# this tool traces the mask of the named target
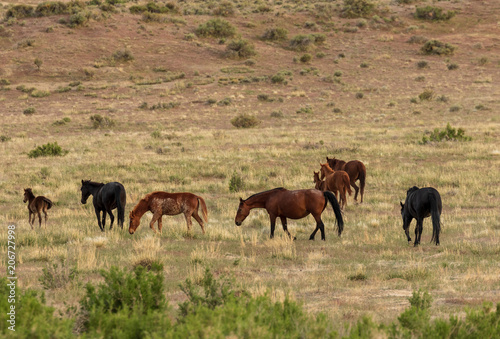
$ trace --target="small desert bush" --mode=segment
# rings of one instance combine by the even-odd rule
[[[427,68],[428,66],[428,62],[424,60],[417,62],[417,67],[420,69]]]
[[[465,135],[465,130],[459,128],[458,130],[454,128],[448,123],[444,130],[440,130],[437,128],[431,133],[429,137],[425,136],[424,135],[420,143],[425,144],[432,142],[451,141],[470,141],[473,139],[470,137]]]
[[[63,156],[67,154],[68,152],[67,150],[63,150],[58,144],[59,143],[55,142],[53,143],[48,143],[44,145],[35,147],[35,149],[31,150],[28,154],[29,159],[30,158],[35,158],[49,156]]]
[[[94,129],[103,128],[109,128],[114,126],[115,125],[115,121],[110,118],[101,116],[102,115],[96,114],[90,117],[91,122]]]
[[[226,56],[230,58],[240,59],[244,59],[249,58],[256,55],[255,47],[252,43],[245,39],[237,39],[239,40],[234,40],[230,42],[227,46],[226,51]]]
[[[42,269],[42,274],[38,279],[44,289],[52,289],[65,287],[69,282],[74,281],[77,277],[78,273],[75,267],[72,268],[68,267],[64,260],[61,260],[60,263],[55,263],[47,265],[46,267]]]
[[[425,89],[420,95],[419,93],[419,98],[421,101],[426,100],[430,101],[431,100],[434,98],[435,94],[433,90],[431,89]]]
[[[221,1],[217,7],[213,10],[213,14],[219,16],[227,17],[229,16],[233,16],[235,13],[235,8],[232,2],[226,1]]]
[[[35,113],[36,111],[37,110],[33,107],[30,107],[26,108],[23,112],[23,114],[27,115],[31,115]]]
[[[242,176],[235,171],[234,171],[230,179],[229,184],[229,192],[233,193],[236,192],[242,191],[245,187],[245,184],[243,179]]]
[[[195,29],[195,34],[202,37],[227,38],[232,37],[236,35],[236,28],[227,21],[219,18],[215,18],[210,20],[203,24],[200,24],[196,30]]]
[[[295,112],[298,114],[312,114],[313,112],[313,108],[311,106],[305,105],[307,106],[302,107]]]
[[[8,9],[5,14],[5,18],[8,19],[12,18],[19,19],[25,18],[32,17],[34,12],[34,8],[31,6],[23,4],[19,4],[21,5],[16,5]]]
[[[242,114],[241,114],[231,119],[231,124],[237,128],[252,128],[257,126],[260,124],[260,120],[256,117],[252,115]]]
[[[444,13],[442,8],[430,6],[425,6],[427,7],[418,7],[416,8],[415,17],[419,19],[437,21],[445,21],[449,20],[454,17],[456,13],[453,11],[449,11],[446,13]]]
[[[280,110],[276,111],[271,112],[270,116],[273,118],[283,118],[284,116],[283,112]]]
[[[309,63],[312,59],[312,55],[308,53],[307,53],[303,55],[299,58],[300,62],[305,63]]]
[[[412,44],[416,43],[421,44],[426,43],[429,39],[427,37],[418,35],[414,35],[410,37],[410,38],[407,42]]]
[[[308,51],[312,46],[316,45],[320,45],[326,41],[326,35],[319,33],[312,34],[301,34],[294,36],[291,40],[289,45],[290,49],[297,51]]]
[[[114,61],[119,62],[126,62],[134,60],[134,57],[131,51],[127,49],[121,49],[112,54],[112,58]]]
[[[70,16],[67,22],[67,25],[72,28],[74,28],[86,25],[90,19],[91,15],[91,12],[87,11],[80,11],[70,15]]]
[[[441,42],[437,40],[428,40],[421,49],[421,53],[428,55],[449,55],[453,54],[456,48],[456,47],[450,44]]]
[[[375,3],[369,0],[343,0],[343,6],[341,10],[341,16],[349,18],[353,18],[364,17],[368,16],[373,13],[374,9],[375,9],[376,5]]]
[[[271,29],[267,29],[261,37],[262,40],[271,41],[282,41],[287,40],[288,36],[288,30],[283,28],[269,28]]]
[[[0,142],[6,142],[11,140],[11,137],[3,135],[0,135]]]
[[[50,91],[40,90],[34,89],[36,90],[31,91],[30,95],[33,97],[38,98],[46,97],[50,95]]]

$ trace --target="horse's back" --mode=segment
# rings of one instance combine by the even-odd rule
[[[418,216],[428,217],[434,204],[436,204],[440,214],[442,211],[442,201],[439,192],[435,188],[431,187],[424,187],[416,190],[413,188],[409,190],[407,197],[407,202],[412,209],[416,212]]]

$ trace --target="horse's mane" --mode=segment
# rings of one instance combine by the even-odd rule
[[[93,186],[95,186],[99,187],[104,186],[104,183],[92,182],[94,181],[88,180],[84,180],[83,183],[86,184]]]
[[[414,186],[410,188],[407,190],[407,195],[415,191],[419,190],[420,189],[416,186]]]
[[[265,194],[280,190],[284,190],[286,188],[281,187],[277,187],[279,188],[276,188],[269,190],[261,192],[254,194],[246,199],[247,200],[248,200],[254,197]]]

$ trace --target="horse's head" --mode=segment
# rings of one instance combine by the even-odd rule
[[[250,209],[243,199],[241,198],[240,197],[240,202],[235,219],[235,223],[237,226],[241,226],[242,223],[246,218],[249,215]]]
[[[324,164],[320,163],[321,169],[320,168],[321,178],[319,179],[323,180],[328,173],[333,172],[333,171],[330,166],[326,163]]]
[[[91,192],[88,186],[88,185],[90,182],[90,180],[82,180],[81,183],[82,181],[81,194],[82,192],[81,202],[82,204],[86,204],[88,198],[91,194]]]
[[[29,199],[31,195],[33,195],[31,188],[27,188],[25,189],[24,190],[24,197],[23,202],[26,203]]]
[[[129,229],[129,234],[133,235],[140,224],[140,218],[137,218],[133,210],[132,210],[129,215],[130,220]]]

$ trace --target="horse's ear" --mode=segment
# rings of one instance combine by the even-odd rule
[[[240,198],[240,203],[243,203],[244,201],[240,196],[239,200]]]
[[[400,204],[402,208],[404,208],[404,204],[400,201]]]

